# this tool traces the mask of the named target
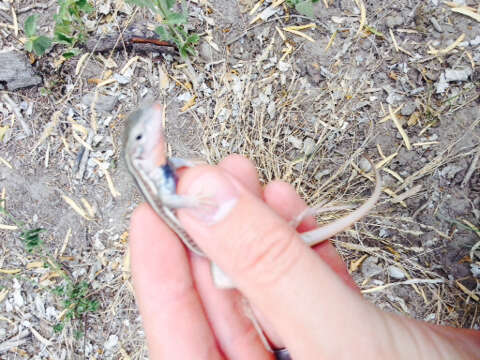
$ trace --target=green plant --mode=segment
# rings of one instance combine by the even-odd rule
[[[32,253],[35,249],[40,247],[43,245],[43,241],[40,236],[41,233],[45,231],[45,229],[41,228],[34,228],[36,229],[24,230],[21,232],[20,237],[24,243],[27,252]]]
[[[24,24],[24,32],[27,38],[27,40],[24,45],[26,50],[30,52],[34,52],[37,56],[41,56],[45,53],[47,49],[51,47],[52,43],[52,39],[43,35],[37,35],[37,15],[30,15],[26,20]]]
[[[36,55],[41,56],[54,44],[62,44],[67,46],[67,50],[62,54],[66,58],[71,58],[79,53],[79,49],[75,47],[77,44],[85,42],[87,37],[86,27],[83,19],[84,15],[89,14],[94,8],[89,4],[87,0],[58,0],[59,9],[57,13],[54,17],[55,23],[53,39],[44,36],[40,36],[36,34],[37,27],[36,20],[38,15],[34,14],[27,18],[24,25],[24,31],[27,38],[25,45],[25,49],[30,52],[34,51]]]
[[[16,219],[5,207],[5,200],[0,199],[0,213],[13,221],[20,230],[20,237],[25,246],[27,252],[31,253],[37,250],[36,255],[43,261],[44,267],[48,267],[59,273],[65,282],[61,285],[56,286],[51,292],[62,298],[62,303],[65,313],[63,319],[53,327],[54,331],[58,332],[62,331],[67,321],[84,318],[87,313],[97,311],[99,307],[99,302],[91,298],[91,294],[88,294],[89,284],[84,281],[74,281],[72,278],[52,256],[42,254],[40,251],[42,249],[43,241],[39,235],[46,230],[42,228],[26,229],[24,223]],[[82,331],[75,331],[81,337]]]
[[[79,51],[75,46],[86,41],[87,35],[86,27],[83,18],[84,15],[92,12],[94,8],[89,4],[87,0],[58,0],[59,9],[57,14],[54,17],[55,22],[54,35],[54,43],[65,44],[68,48],[68,50],[62,54],[66,58],[70,58],[76,55]]]
[[[73,283],[70,278],[67,278],[66,284],[58,286],[52,292],[63,299],[63,305],[66,310],[63,320],[54,326],[54,331],[59,332],[64,329],[65,321],[67,321],[84,318],[82,317],[90,312],[94,312],[98,310],[99,306],[99,301],[90,299],[88,292],[89,285],[87,282],[83,281],[77,283]]]
[[[314,3],[318,1],[319,0],[287,0],[286,2],[288,6],[294,7],[297,12],[308,17],[314,17],[313,4]]]
[[[155,13],[160,15],[163,19],[163,25],[156,27],[155,31],[161,40],[168,41],[172,41],[177,47],[181,56],[184,58],[188,58],[188,56],[195,56],[196,52],[194,49],[195,44],[197,44],[199,40],[198,34],[189,34],[185,27],[188,21],[188,15],[186,11],[186,7],[182,4],[183,12],[178,12],[172,11],[176,0],[125,0],[129,3],[131,3],[141,7],[145,7],[150,9]]]

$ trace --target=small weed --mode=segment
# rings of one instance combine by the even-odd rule
[[[75,45],[85,42],[87,37],[87,32],[83,17],[92,12],[94,8],[89,4],[87,0],[58,0],[59,9],[54,18],[55,23],[53,39],[44,36],[40,36],[36,34],[37,29],[36,20],[38,15],[32,15],[27,18],[24,25],[24,31],[27,38],[25,45],[25,49],[30,52],[34,52],[37,56],[41,56],[54,44],[62,44],[67,46],[67,50],[62,54],[66,58],[70,58],[78,54],[79,50]]]
[[[37,35],[37,19],[38,15],[30,15],[26,20],[24,24],[24,32],[27,37],[27,41],[24,45],[26,50],[30,52],[34,52],[37,56],[41,56],[51,47],[52,43],[52,39],[43,35]]]
[[[317,0],[287,0],[286,2],[290,7],[294,7],[297,12],[308,17],[314,17],[313,4],[314,3],[319,1]]]
[[[40,235],[47,230],[42,228],[26,229],[24,223],[15,219],[5,207],[5,200],[0,199],[0,213],[6,216],[14,222],[20,230],[20,237],[25,246],[27,252],[36,254],[43,262],[44,266],[49,268],[61,275],[65,283],[49,290],[54,294],[62,299],[62,303],[64,316],[62,321],[53,326],[54,332],[61,332],[68,321],[84,318],[88,313],[97,311],[100,303],[88,294],[89,284],[84,281],[75,282],[72,278],[53,257],[41,253],[43,242]],[[82,335],[82,331],[77,331],[76,334]]]
[[[58,0],[59,9],[58,12],[54,17],[55,22],[54,35],[54,43],[67,45],[68,50],[62,54],[66,58],[70,58],[78,54],[79,49],[75,47],[77,44],[85,42],[87,37],[87,33],[85,24],[83,20],[83,16],[92,12],[95,9],[85,0]]]
[[[41,228],[35,228],[37,229],[24,230],[21,232],[20,237],[24,243],[26,249],[28,253],[31,253],[36,249],[42,246],[43,245],[43,241],[40,236],[41,233],[45,231],[45,229]]]
[[[197,55],[194,49],[194,45],[198,43],[200,37],[196,34],[190,34],[186,31],[184,26],[188,21],[188,16],[185,5],[182,12],[176,12],[172,10],[176,0],[125,0],[129,3],[148,8],[163,18],[163,25],[156,28],[155,31],[161,40],[168,41],[172,41],[177,47],[181,56],[184,58]]]
[[[64,320],[56,324],[54,327],[55,332],[61,331],[64,327],[65,321],[69,321],[83,318],[84,315],[88,313],[97,311],[99,307],[99,301],[90,299],[88,293],[89,284],[85,281],[74,283],[68,279],[66,284],[64,285],[57,286],[52,292],[56,295],[63,298],[63,306],[67,310],[64,316]]]

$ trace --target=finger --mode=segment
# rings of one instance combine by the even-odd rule
[[[264,190],[264,198],[267,204],[281,216],[288,221],[294,218],[308,207],[304,201],[300,199],[294,188],[290,184],[280,181],[275,181],[268,184]],[[349,273],[345,264],[330,241],[326,241],[314,247],[314,249],[317,253],[328,266],[341,278],[350,286],[359,292],[359,290]],[[313,217],[309,217],[301,223],[297,229],[299,233],[311,230],[317,227],[316,221]]]
[[[210,261],[203,258],[192,257],[192,270],[198,293],[201,297],[206,314],[220,347],[227,358],[232,359],[265,359],[273,357],[265,348],[251,322],[245,314],[245,301],[240,293],[236,290],[217,289],[213,283],[210,270]],[[250,191],[260,196],[261,189],[255,167],[252,162],[242,157],[233,155],[226,158],[220,162],[219,166],[230,173]]]
[[[202,299],[203,304],[207,317],[222,351],[228,359],[268,359],[273,356],[266,350],[250,320],[245,314],[248,309],[244,298],[237,290],[231,289],[219,289],[215,287],[211,275],[209,262],[197,257],[192,259],[192,269],[196,284],[197,291]]]
[[[219,166],[234,176],[246,189],[256,196],[261,196],[262,192],[261,184],[258,179],[258,176],[256,168],[253,162],[237,154],[233,154],[228,156],[219,163]]]
[[[322,357],[334,356],[343,343],[341,338],[332,338],[331,334],[344,334],[348,338],[353,338],[363,329],[366,322],[374,320],[369,307],[342,281],[333,272],[324,262],[320,261],[315,253],[301,241],[294,230],[262,201],[246,190],[243,185],[221,169],[204,166],[189,170],[179,183],[179,193],[198,194],[214,189],[215,193],[213,200],[218,205],[207,211],[203,209],[181,209],[178,214],[183,225],[207,254],[231,277],[238,287],[273,325],[292,352],[293,358]],[[315,354],[307,352],[312,348],[317,350]],[[299,323],[303,326],[291,326]]]
[[[130,237],[131,268],[136,297],[148,341],[149,352],[152,359],[220,359],[221,357],[216,344],[193,283],[187,254],[183,246],[176,236],[158,217],[148,205],[143,204],[136,209],[131,218]]]

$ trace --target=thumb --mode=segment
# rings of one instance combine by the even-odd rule
[[[217,167],[202,166],[190,169],[185,172],[179,184],[179,193],[190,196],[206,196],[215,205],[193,209],[181,209],[178,214],[184,227],[206,254],[226,273],[253,304],[272,324],[282,338],[294,357],[330,356],[335,354],[345,338],[354,337],[368,320],[372,324],[373,310],[351,289],[304,244],[295,231],[260,199],[249,192],[228,173]],[[317,349],[318,353],[312,354],[310,349]]]

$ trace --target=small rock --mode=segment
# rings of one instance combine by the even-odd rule
[[[460,81],[464,81],[468,80],[468,78],[472,73],[472,69],[470,68],[465,67],[465,68],[455,70],[453,69],[446,69],[445,72],[445,79],[447,82]]]
[[[117,346],[118,342],[118,336],[116,335],[110,335],[107,341],[105,342],[104,347],[105,350],[110,351],[115,347]]]
[[[387,271],[390,277],[396,279],[400,280],[405,278],[405,275],[403,271],[399,268],[393,265],[390,265],[387,269]]]
[[[416,103],[413,101],[409,101],[411,102],[407,102],[402,108],[401,111],[401,115],[406,116],[410,116],[416,109]]]
[[[443,30],[438,22],[436,18],[432,17],[431,16],[430,21],[432,24],[434,28],[437,32],[442,33],[443,31]]]
[[[379,258],[374,256],[370,256],[364,260],[361,266],[361,271],[364,276],[368,278],[376,275],[381,273],[384,269],[379,265],[377,264],[379,259],[377,259]]]
[[[440,76],[438,81],[436,85],[436,93],[439,94],[443,93],[449,86],[448,82],[446,80],[445,75],[443,72]]]
[[[392,28],[398,26],[403,25],[403,17],[400,15],[393,15],[395,16],[390,16],[386,17],[385,21],[387,26],[390,28]]]
[[[114,72],[113,77],[119,84],[124,85],[129,83],[131,79],[129,79],[131,78],[117,73],[115,73]]]
[[[116,96],[100,95],[100,93],[97,97],[94,107],[96,111],[111,112],[115,107],[119,98]],[[90,107],[95,98],[95,94],[90,93],[83,96],[81,102],[86,106]]]
[[[381,238],[385,238],[389,236],[390,236],[390,232],[389,229],[385,228],[380,228],[379,233],[379,237]]]
[[[182,102],[187,102],[191,100],[192,96],[192,95],[189,91],[183,93],[176,98],[177,101]]]
[[[475,39],[470,40],[470,44],[471,46],[475,46],[480,45],[480,35],[479,35],[474,38]]]
[[[328,169],[324,169],[317,172],[314,176],[314,177],[316,180],[320,180],[324,177],[330,174],[332,172]]]
[[[274,118],[276,113],[276,108],[275,103],[276,102],[272,101],[268,103],[267,111],[271,119],[273,119]]]
[[[370,172],[372,168],[371,164],[370,163],[366,158],[362,157],[359,162],[359,166],[362,171],[366,172]]]
[[[278,70],[281,70],[279,71],[284,72],[290,69],[290,64],[282,61],[279,61],[277,65]]]
[[[470,264],[472,275],[477,278],[480,278],[480,265],[478,265],[473,263],[471,264]]]
[[[45,316],[46,314],[46,319],[51,321],[56,319],[59,313],[53,306],[50,306],[46,308]]]
[[[303,152],[304,152],[306,156],[310,155],[314,152],[316,143],[315,142],[312,138],[307,137],[304,141],[303,144]]]
[[[13,294],[14,301],[16,306],[20,308],[23,307],[23,306],[25,302],[22,295],[20,290],[18,289],[14,291]]]
[[[42,81],[41,77],[35,74],[33,68],[26,58],[26,56],[16,51],[4,51],[0,53],[0,90],[9,90],[11,91],[40,84]]]
[[[289,137],[288,135],[287,141],[291,143],[292,144],[294,148],[298,149],[302,149],[303,145],[303,141],[300,139],[292,135],[290,135]]]
[[[464,169],[463,168],[463,167],[453,164],[445,166],[442,170],[439,171],[440,176],[441,176],[449,180],[453,179],[458,172]]]
[[[108,15],[110,11],[110,6],[111,1],[107,1],[105,2],[100,2],[100,5],[99,3],[97,12],[103,15]]]

